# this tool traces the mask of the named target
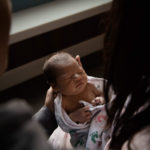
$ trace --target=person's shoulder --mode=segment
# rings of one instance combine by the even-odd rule
[[[103,91],[103,87],[105,79],[103,78],[91,76],[88,76],[88,83],[90,83],[94,85],[98,90]]]
[[[0,114],[2,114],[5,116],[1,118],[1,120],[5,120],[5,121],[10,119],[13,120],[12,118],[17,118],[21,121],[31,118],[32,114],[33,114],[33,110],[30,106],[30,105],[27,104],[25,100],[16,98],[17,99],[13,99],[6,103],[0,105]],[[23,119],[22,117],[23,115]]]
[[[96,81],[94,80],[104,81],[105,79],[100,77],[90,76],[89,75],[87,76],[89,81]]]
[[[147,126],[143,129],[135,134],[132,139],[130,143],[129,142],[128,140],[124,145],[123,144],[122,150],[128,150],[128,145],[130,145],[131,149],[134,150],[142,150],[140,149],[145,150],[149,150],[150,148],[150,125],[148,126]]]
[[[1,127],[0,131],[1,131],[5,134],[8,127],[9,127],[9,129],[13,131],[13,130],[15,131],[18,127],[23,125],[26,122],[32,118],[33,111],[32,109],[24,100],[20,99],[13,99],[6,103],[0,105],[0,127]]]
[[[7,149],[15,149],[17,150],[22,149],[26,149],[30,150],[32,149],[47,150],[49,149],[49,145],[46,142],[46,136],[43,129],[42,128],[37,122],[32,120],[32,116],[33,112],[32,108],[27,104],[25,100],[19,99],[18,98],[16,99],[11,100],[8,102],[0,105],[0,134],[1,132],[0,136],[1,142],[0,149],[5,147]],[[5,144],[8,143],[7,145]]]

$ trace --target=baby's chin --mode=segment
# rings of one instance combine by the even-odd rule
[[[87,84],[86,84],[82,85],[82,86],[77,88],[77,92],[78,91],[76,95],[79,94],[81,94],[85,89]]]
[[[68,95],[73,96],[81,94],[84,90],[85,88],[80,89],[79,87],[78,89],[77,89],[73,91],[66,95]]]

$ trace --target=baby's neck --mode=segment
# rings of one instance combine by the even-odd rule
[[[89,83],[88,82],[86,86],[85,86],[84,90],[83,90],[79,93],[76,95],[63,95],[62,93],[63,98],[68,99],[68,100],[71,99],[73,101],[81,100],[85,99],[83,100],[87,99],[87,94],[88,96],[87,92],[89,92],[88,87],[89,87]]]
[[[75,101],[79,99],[83,99],[80,97],[83,97],[84,93],[83,95],[83,92],[80,93],[76,95],[63,95],[62,93],[62,97],[69,100],[70,99],[73,101]]]
[[[89,83],[88,83],[84,90],[80,93],[76,95],[62,95],[62,106],[67,113],[70,113],[78,109],[79,108],[81,108],[81,106],[79,102],[81,100],[87,101],[87,102],[91,103],[91,102],[96,96],[93,90],[93,85]]]

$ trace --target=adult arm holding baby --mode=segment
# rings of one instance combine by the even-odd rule
[[[70,82],[70,72],[72,76],[72,72],[75,70],[67,70],[67,74],[64,75],[66,76],[62,76],[63,80],[61,78],[60,74],[65,70],[66,66],[66,65],[60,69],[56,68],[60,66],[56,65],[58,62],[56,55],[55,58],[56,56],[55,60],[52,61],[54,62],[49,63],[50,60],[46,61],[44,65],[43,70],[46,76],[47,81],[50,86],[50,87],[47,91],[45,102],[44,106],[35,114],[34,118],[39,121],[46,130],[46,131],[49,137],[57,127],[57,124],[54,112],[54,100],[56,97],[58,93],[58,88],[60,91],[60,89],[64,90],[64,86],[65,88],[68,81],[69,82],[69,86],[68,84],[67,86],[69,90],[72,89],[73,91],[73,86],[72,84],[69,88]],[[62,106],[64,106],[64,110],[66,108],[67,113],[71,120],[77,123],[82,123],[89,122],[91,119],[92,114],[89,110],[89,106],[84,106],[78,102],[76,104],[76,102],[74,104],[73,100],[75,96],[72,96],[71,101],[69,100],[64,96]],[[85,75],[84,70],[82,70],[82,65],[80,61],[80,56],[78,55],[73,59],[71,55],[70,57],[70,54],[64,54],[68,57],[66,59],[70,58],[74,61],[78,63],[80,68],[79,69],[78,71],[80,76],[81,73],[83,77],[84,73]],[[96,97],[93,101],[89,101],[94,105],[102,104],[104,103],[104,99],[103,101],[102,97]],[[94,95],[101,96],[102,96],[102,93],[93,86],[89,84],[88,89],[93,91]],[[76,81],[77,83],[79,78],[78,75],[78,74],[74,77]],[[85,92],[86,97],[91,97],[91,95],[89,95],[86,93]],[[53,63],[53,65],[51,66],[49,65]],[[80,88],[80,84],[78,88],[79,90]],[[82,83],[83,81],[84,77],[83,79],[82,77]],[[55,53],[56,54],[51,54],[53,55],[57,54]],[[61,66],[63,63],[62,61]],[[71,90],[70,94],[72,92]],[[60,86],[63,85],[62,87]],[[68,96],[68,91],[67,94]],[[84,96],[83,99],[84,101]],[[69,105],[69,110],[68,108]],[[59,73],[58,71],[59,69]],[[57,82],[56,80],[57,78]],[[64,82],[65,80],[65,84]]]

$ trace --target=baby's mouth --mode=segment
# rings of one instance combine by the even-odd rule
[[[76,88],[78,88],[84,84],[84,82],[79,82],[76,86]]]

